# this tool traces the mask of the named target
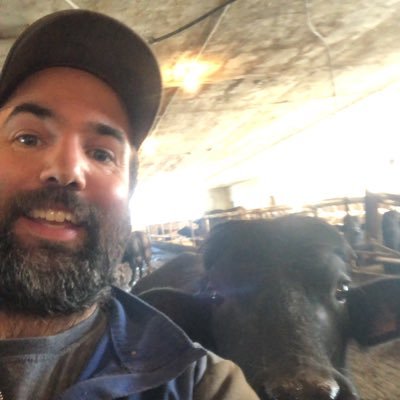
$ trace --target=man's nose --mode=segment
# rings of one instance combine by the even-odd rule
[[[79,144],[72,140],[65,140],[51,147],[45,155],[44,166],[41,172],[40,177],[41,182],[45,185],[55,185],[69,188],[75,190],[83,190],[86,186],[87,161],[83,150]]]

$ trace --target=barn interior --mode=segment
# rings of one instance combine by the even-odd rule
[[[277,205],[297,209],[302,206],[334,198],[363,196],[367,190],[374,193],[398,193],[396,177],[400,168],[397,149],[397,107],[398,102],[400,50],[398,46],[400,3],[394,0],[367,1],[363,0],[333,2],[325,0],[164,0],[111,1],[99,0],[4,0],[0,6],[0,63],[19,31],[41,16],[61,9],[80,8],[102,11],[121,20],[132,27],[148,41],[157,57],[163,73],[164,89],[163,102],[153,129],[141,150],[140,178],[132,206],[132,219],[136,227],[165,222],[199,218],[208,210],[241,207],[248,209],[265,208]]]
[[[104,12],[124,22],[145,38],[158,58],[163,76],[163,100],[153,129],[140,150],[139,182],[132,203],[132,222],[135,229],[147,230],[156,239],[164,241],[178,240],[181,245],[194,245],[195,222],[212,210],[221,210],[219,214],[206,216],[207,228],[214,218],[264,218],[298,211],[320,216],[338,225],[346,214],[357,216],[368,229],[369,239],[381,241],[380,220],[382,213],[400,208],[400,188],[397,178],[400,172],[398,112],[400,101],[400,0],[342,0],[134,0],[1,0],[0,5],[0,66],[13,41],[24,28],[40,17],[58,10],[78,8]],[[400,397],[397,353],[383,348],[372,355],[353,353],[356,376],[363,388],[364,400],[391,400]],[[191,231],[191,242],[176,232],[186,226]],[[365,370],[365,364],[380,362],[382,369]],[[368,202],[367,193],[373,204],[367,217]],[[400,257],[393,251],[383,256]]]

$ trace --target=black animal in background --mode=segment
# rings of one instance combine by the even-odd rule
[[[133,231],[130,236],[126,244],[125,251],[121,263],[128,263],[132,271],[132,276],[130,284],[133,284],[134,281],[142,277],[146,271],[151,272],[151,259],[152,255],[151,242],[149,236],[146,232],[140,231]]]
[[[359,220],[358,216],[353,216],[347,213],[343,219],[343,224],[341,230],[345,238],[353,249],[357,249],[362,247],[364,243],[364,233],[362,227],[362,225]]]
[[[400,252],[400,213],[395,210],[389,210],[383,214],[382,219],[382,232],[383,244],[387,247],[394,250]],[[385,263],[383,264],[385,272],[393,274],[400,274],[400,264]]]
[[[161,267],[160,267],[136,282],[132,289],[132,294],[139,294],[155,287],[159,287],[161,282],[163,287],[176,288],[189,293],[199,293],[203,288],[204,284],[203,280],[204,274],[204,270],[202,262],[202,257],[198,254],[191,252],[184,252],[168,261]]]
[[[248,380],[263,400],[358,400],[355,388],[349,377],[345,359],[347,342],[352,338],[365,347],[400,336],[400,280],[395,278],[386,279],[352,288],[349,264],[354,253],[336,229],[320,219],[291,215],[271,220],[229,221],[215,227],[204,246],[204,270],[201,277],[203,290],[194,294],[164,287],[163,279],[153,283],[155,289],[142,293],[141,297],[168,315],[193,338],[220,355],[236,362],[243,370]],[[186,280],[181,275],[179,282]]]

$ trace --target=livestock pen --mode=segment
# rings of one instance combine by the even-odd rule
[[[382,228],[382,223],[385,213],[392,212],[396,214],[400,211],[400,195],[383,193],[376,194],[367,192],[364,197],[349,197],[330,199],[312,204],[308,204],[295,208],[283,205],[257,209],[246,209],[239,207],[226,210],[215,210],[205,213],[202,217],[195,220],[178,221],[149,225],[145,228],[156,246],[161,243],[175,244],[195,248],[199,247],[213,226],[225,221],[235,219],[267,219],[294,213],[322,218],[339,229],[343,231],[343,222],[347,215],[357,219],[361,232],[362,240],[353,247],[358,256],[358,261],[357,265],[363,269],[364,274],[370,270],[373,274],[378,270],[380,265],[391,264],[392,268],[381,272],[400,272],[400,212],[399,215],[399,223],[396,227],[398,234],[398,238],[395,243],[388,245],[384,243],[384,234]]]

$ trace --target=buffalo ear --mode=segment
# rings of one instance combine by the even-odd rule
[[[361,345],[366,346],[370,346],[381,343],[400,337],[400,278],[383,278],[351,289],[348,298],[348,304],[350,324],[350,335]]]
[[[186,293],[175,289],[165,288],[159,289],[152,289],[144,292],[139,295],[140,298],[169,317],[175,323],[189,336],[191,340],[199,343],[210,350],[215,350],[214,341],[212,336],[211,321],[211,314],[212,298]]]

